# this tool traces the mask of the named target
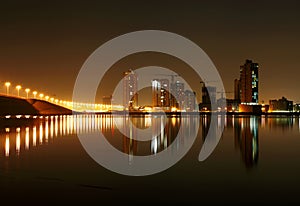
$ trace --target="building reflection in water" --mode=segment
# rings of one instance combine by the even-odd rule
[[[260,117],[252,116],[250,117],[238,118],[234,118],[234,131],[235,147],[240,149],[242,159],[245,164],[246,168],[251,168],[257,164],[259,156],[259,128],[258,130],[259,125],[259,121]]]
[[[186,138],[198,134],[198,126],[200,122],[202,131],[203,142],[209,129],[211,120],[209,115],[202,115],[199,122],[199,116],[180,116],[176,115],[167,117],[158,115],[134,116],[122,116],[118,117],[110,115],[63,115],[61,116],[51,116],[42,118],[18,120],[8,127],[5,119],[0,119],[0,141],[1,155],[8,157],[12,155],[19,156],[24,152],[33,148],[43,146],[48,142],[51,143],[57,138],[65,137],[69,135],[82,134],[101,131],[107,139],[112,139],[117,140],[120,145],[117,149],[129,155],[128,156],[130,162],[135,155],[145,155],[156,154],[164,150],[170,146],[177,136],[180,138],[171,149],[177,150],[181,146],[185,144]],[[259,156],[259,128],[286,129],[290,129],[295,126],[300,133],[300,124],[299,117],[274,118],[268,117],[246,117],[228,116],[224,119],[217,115],[217,127],[227,124],[225,129],[233,128],[235,146],[240,152],[243,161],[248,169],[257,164]],[[136,137],[140,135],[138,129],[148,131],[145,135],[149,135],[148,141],[138,141]],[[123,128],[125,135],[121,134],[119,130],[116,126],[116,121]]]
[[[243,162],[244,162],[246,167],[250,168],[257,164],[259,155],[258,139],[259,135],[258,129],[259,125],[259,117],[254,116],[252,117],[243,117],[231,116],[217,115],[217,127],[221,127],[223,123],[225,126],[225,130],[229,128],[233,128],[234,136],[235,148],[239,148]],[[201,115],[202,138],[204,142],[210,128],[211,118],[213,118],[209,115]],[[218,130],[215,129],[211,131],[214,133]]]
[[[151,118],[152,128],[152,132],[151,149],[151,153],[154,154],[158,153],[158,152],[163,150],[168,147],[168,145],[172,142],[172,138],[170,137],[176,137],[178,131],[170,129],[173,128],[179,128],[180,124],[181,123],[176,120],[176,117],[171,117],[171,122],[172,126],[170,128],[170,124],[164,116],[155,116]]]

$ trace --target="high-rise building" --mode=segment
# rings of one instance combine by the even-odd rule
[[[199,108],[201,111],[205,111],[209,110],[209,112],[212,108],[212,104],[216,104],[216,87],[212,86],[206,86],[203,82],[202,89],[202,101],[199,105]]]
[[[216,102],[216,87],[211,86],[207,86],[203,85],[202,90],[202,103],[205,104],[215,104]],[[212,99],[210,99],[210,94],[211,96]]]
[[[156,79],[152,80],[152,101],[153,107],[170,107],[170,88],[169,80],[167,79]]]
[[[123,85],[123,103],[124,109],[132,110],[133,108],[138,106],[138,83],[137,85],[138,79],[137,75],[134,71],[130,70],[126,72],[124,72]]]
[[[183,109],[185,97],[184,90],[184,83],[182,83],[178,81],[176,81],[173,86],[174,86],[174,90],[172,92],[173,97],[174,95],[174,99],[175,101],[173,106],[179,109]]]
[[[258,63],[254,63],[250,60],[247,59],[244,65],[240,66],[240,99],[242,104],[258,104]]]
[[[185,93],[184,97],[185,95],[184,106],[186,111],[191,111],[191,112],[196,110],[196,93],[190,90],[187,90],[186,89]]]

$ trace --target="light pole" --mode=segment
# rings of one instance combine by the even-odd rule
[[[33,91],[34,99],[36,99],[37,91]]]
[[[44,96],[44,94],[42,93],[40,94],[39,95],[39,96],[41,100]]]
[[[45,96],[46,101],[48,101],[49,100],[49,96]]]
[[[27,100],[29,96],[28,95],[30,91],[29,87],[28,89],[27,87],[25,90],[27,98]]]
[[[7,95],[9,95],[9,88],[11,85],[11,83],[9,82],[5,82],[6,90]]]
[[[18,94],[18,98],[20,96],[19,91],[20,93],[20,89],[23,88],[19,85],[17,85],[16,87]]]

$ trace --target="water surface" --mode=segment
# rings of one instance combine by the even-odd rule
[[[140,202],[144,203],[179,202],[235,202],[299,202],[298,198],[300,179],[300,126],[299,117],[285,116],[260,117],[254,116],[228,116],[220,118],[220,124],[224,124],[225,128],[220,141],[211,155],[203,162],[198,161],[199,152],[208,132],[210,121],[210,116],[171,116],[165,119],[158,116],[146,116],[116,117],[109,115],[84,115],[80,116],[52,116],[34,119],[0,119],[0,189],[3,201],[42,203],[49,202],[100,202],[118,202],[123,203]],[[117,174],[106,169],[96,163],[84,150],[76,134],[86,134],[100,131],[103,133],[108,141],[116,148],[128,155],[127,164],[133,164],[135,155],[142,156],[158,154],[172,144],[179,133],[182,138],[174,149],[182,147],[189,135],[197,134],[197,138],[191,149],[184,158],[175,165],[162,173],[143,177],[132,177]],[[145,130],[150,137],[149,141],[138,141],[134,138],[140,134],[135,128]],[[128,128],[128,122],[132,122],[132,126]],[[181,132],[180,125],[184,128]]]

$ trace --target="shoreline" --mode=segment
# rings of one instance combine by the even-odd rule
[[[70,114],[52,113],[54,114],[37,114],[33,115],[31,114],[27,115],[21,114],[23,115],[0,115],[0,119],[24,119],[46,119],[50,117],[57,116],[83,115],[112,115],[137,116],[156,115],[177,116],[188,116],[192,115],[207,116],[216,115],[237,116],[271,116],[269,117],[276,116],[300,116],[300,112],[281,112],[263,113],[241,112],[164,112],[129,112],[117,111],[115,112],[74,112]]]

